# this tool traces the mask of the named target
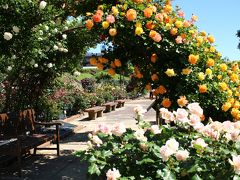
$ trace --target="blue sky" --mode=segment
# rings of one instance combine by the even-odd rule
[[[237,47],[240,39],[236,36],[237,30],[240,30],[240,10],[239,12],[240,4],[240,0],[227,0],[229,1],[223,0],[173,0],[173,6],[179,5],[179,6],[185,13],[188,20],[191,16],[193,14],[197,15],[199,19],[196,24],[199,28],[200,31],[204,30],[208,33],[214,35],[216,42],[215,40],[216,49],[221,52],[223,57],[227,57],[231,60],[240,60],[240,51]],[[91,49],[90,52],[100,52],[100,45],[98,45],[97,49]]]
[[[197,15],[199,19],[196,24],[199,28],[199,30],[204,30],[208,33],[212,34],[215,38],[215,42],[216,48],[219,52],[221,52],[223,57],[227,57],[231,60],[240,60],[240,51],[237,47],[240,39],[236,36],[237,30],[240,30],[240,10],[239,12],[240,4],[240,0],[227,0],[229,1],[223,0],[176,0],[172,2],[174,6],[178,5],[185,13],[188,20],[191,16],[193,14]]]

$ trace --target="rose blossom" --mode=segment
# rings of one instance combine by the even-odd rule
[[[19,33],[20,30],[21,29],[16,26],[13,26],[13,30],[15,33]]]
[[[163,160],[163,161],[167,161],[172,154],[174,154],[174,151],[171,149],[166,145],[164,147],[163,145],[160,149],[160,155]]]
[[[114,23],[115,21],[115,17],[112,15],[108,15],[106,18],[106,20],[110,23]]]
[[[95,134],[99,132],[106,134],[112,135],[111,134],[111,129],[108,125],[102,124],[100,124],[94,129],[93,134]]]
[[[185,161],[189,156],[189,152],[186,150],[181,150],[177,151],[176,155],[175,155],[177,160],[180,161]]]
[[[174,112],[176,120],[181,122],[185,123],[189,121],[188,117],[188,113],[185,109],[181,108],[178,108],[176,112]]]
[[[13,35],[9,32],[5,32],[4,35],[4,39],[10,41],[8,40],[12,39]]]
[[[189,103],[187,107],[191,113],[199,116],[200,118],[203,114],[203,110],[199,105],[199,103],[191,103],[190,105]]]
[[[174,153],[178,150],[179,144],[174,138],[169,139],[166,143],[166,146],[170,148]]]
[[[45,1],[41,1],[39,5],[40,10],[41,9],[44,9],[46,7],[47,3]]]
[[[175,40],[177,44],[179,44],[183,43],[183,40],[181,36],[177,36],[177,38]]]
[[[139,116],[143,117],[143,113],[146,113],[147,112],[146,109],[145,110],[142,106],[138,105],[136,105],[138,106],[134,108],[134,112],[135,112],[137,116]]]
[[[180,10],[177,12],[178,16],[183,18],[185,15],[184,11]]]
[[[112,133],[117,136],[121,136],[122,134],[126,132],[126,129],[124,124],[122,123],[117,123],[113,125],[112,129]]]
[[[161,132],[161,130],[160,130],[158,125],[152,125],[150,129],[150,131],[154,134],[160,134]]]
[[[138,129],[135,133],[134,131],[134,135],[136,138],[137,139],[140,141],[147,141],[147,137],[144,136],[145,131],[142,129]]]
[[[116,180],[121,177],[121,175],[119,171],[120,170],[118,170],[114,168],[112,169],[114,170],[109,169],[106,174],[107,178],[107,180]]]
[[[169,122],[174,121],[175,118],[174,117],[173,113],[169,111],[167,110],[169,109],[164,108],[160,108],[160,113],[161,117],[165,120],[165,123],[171,123]]]
[[[224,121],[222,124],[223,131],[227,132],[231,132],[230,133],[235,130],[234,125],[234,123],[230,121]]]
[[[101,139],[96,135],[93,135],[92,138],[93,143],[97,145],[98,146],[99,146],[103,143]]]
[[[236,155],[232,155],[232,159],[233,160],[229,159],[229,163],[234,167],[234,170],[236,174],[240,175],[240,155],[234,156]]]
[[[189,120],[188,124],[192,126],[194,126],[201,122],[201,121],[200,117],[194,114],[191,114]]]
[[[204,140],[201,138],[197,138],[199,139],[194,140],[193,139],[191,143],[193,148],[195,144],[203,148],[207,147],[209,145],[207,144],[206,144]]]

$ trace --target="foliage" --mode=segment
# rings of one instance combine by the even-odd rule
[[[105,43],[113,44],[111,48],[107,49],[106,53],[101,57],[90,59],[90,63],[97,66],[100,69],[107,69],[109,74],[121,73],[132,65],[134,66],[134,75],[140,83],[138,85],[151,91],[151,85],[152,83],[158,98],[158,103],[164,106],[166,99],[169,101],[168,106],[174,108],[178,106],[177,101],[181,96],[185,96],[189,100],[193,102],[199,102],[204,109],[206,117],[236,120],[240,120],[239,101],[239,66],[235,63],[228,65],[221,58],[221,54],[218,52],[213,44],[215,40],[213,36],[203,31],[199,31],[194,24],[197,20],[197,16],[193,15],[190,20],[185,19],[184,12],[179,9],[173,9],[170,0],[153,1],[145,0],[121,0],[113,4],[105,1],[95,2],[98,7],[96,11],[87,13],[88,17],[85,22],[86,28],[90,31],[99,34]]]
[[[38,98],[43,95],[43,92],[51,86],[55,78],[65,72],[73,72],[78,69],[80,65],[79,61],[85,53],[88,47],[96,43],[96,36],[92,33],[88,33],[85,28],[80,28],[83,26],[82,21],[83,17],[75,15],[69,18],[69,14],[74,15],[72,11],[75,6],[75,0],[60,1],[62,0],[45,1],[31,0],[32,1],[12,0],[7,1],[0,0],[0,21],[1,25],[0,30],[0,65],[1,73],[4,74],[4,81],[8,84],[5,86],[6,96],[6,100],[4,104],[4,111],[10,111],[25,108],[29,106],[37,107]]]
[[[239,141],[240,123],[227,121],[221,123],[218,121],[210,121],[205,126],[201,121],[203,111],[197,103],[188,104],[187,108],[180,108],[173,112],[161,107],[160,113],[166,124],[162,126],[152,125],[142,120],[144,110],[140,107],[135,107],[136,116],[140,126],[136,129],[126,129],[124,125],[120,123],[110,126],[101,124],[96,127],[92,134],[89,134],[88,149],[84,151],[77,152],[76,155],[89,163],[88,172],[90,179],[107,179],[122,179],[191,179],[239,179],[240,169],[239,163],[240,161]],[[114,178],[114,172],[111,177],[108,171],[115,170],[120,178]]]
[[[95,87],[96,89],[95,85],[96,87],[96,82],[94,78],[85,78],[81,80],[82,86],[86,92],[95,92]]]

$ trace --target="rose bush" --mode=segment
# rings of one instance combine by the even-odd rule
[[[160,113],[166,124],[162,126],[152,125],[141,120],[145,111],[140,107],[135,108],[139,122],[139,127],[134,130],[126,127],[122,124],[118,123],[112,126],[101,124],[90,134],[88,143],[89,147],[87,150],[77,152],[76,155],[89,163],[88,172],[90,179],[111,179],[109,174],[114,179],[209,179],[240,179],[240,134],[240,123],[227,121],[222,123],[218,121],[210,121],[205,126],[201,121],[203,111],[198,103],[187,104],[187,108],[180,108],[172,112],[165,108],[160,108]]]
[[[153,1],[149,0],[129,0],[125,1],[121,0],[114,3],[113,2],[101,1],[97,2],[98,8],[93,12],[88,12],[85,24],[86,28],[90,31],[99,34],[106,43],[111,42],[113,47],[108,49],[102,57],[90,59],[91,64],[95,65],[100,69],[108,69],[109,74],[113,75],[120,72],[132,63],[134,70],[135,77],[141,81],[140,87],[146,87],[147,90],[155,89],[155,94],[159,97],[158,103],[165,107],[176,108],[179,97],[184,96],[193,102],[198,101],[204,109],[205,116],[215,118],[222,122],[225,119],[240,120],[239,101],[239,68],[237,63],[225,63],[220,54],[213,44],[215,40],[212,35],[198,29],[194,24],[198,20],[197,16],[193,15],[190,20],[186,19],[182,10],[173,8],[170,0]]]

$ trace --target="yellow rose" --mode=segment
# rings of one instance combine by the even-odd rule
[[[240,107],[240,102],[239,101],[235,101],[234,105],[232,106],[235,108],[239,109]]]
[[[164,11],[167,12],[167,13],[172,11],[172,6],[171,5],[168,5],[164,6]]]
[[[207,37],[207,38],[210,43],[214,43],[215,42],[215,38],[211,35]]]
[[[226,91],[228,89],[228,85],[224,82],[220,82],[219,85],[223,91]]]
[[[174,36],[177,34],[178,30],[177,28],[173,28],[170,30],[170,34]]]
[[[111,9],[114,15],[117,16],[119,13],[118,8],[116,6],[112,6],[112,9]]]
[[[225,63],[223,63],[221,64],[220,65],[221,72],[222,70],[223,72],[227,70],[228,68],[226,64]]]
[[[184,27],[183,26],[183,22],[178,20],[175,22],[175,26],[178,28]]]
[[[174,69],[167,69],[165,72],[166,75],[170,77],[176,76],[175,71],[174,73]]]
[[[239,113],[240,113],[240,111],[238,109],[234,108],[232,108],[231,113],[231,115],[235,118],[237,118]]]
[[[222,79],[222,75],[217,75],[217,77],[220,81]]]
[[[215,47],[211,46],[209,50],[211,52],[215,52],[216,51]]]
[[[135,34],[139,36],[143,33],[143,29],[140,27],[136,27],[135,32]]]
[[[180,97],[177,101],[178,105],[181,107],[187,106],[185,105],[189,102],[188,101],[185,96],[180,96]]]
[[[238,80],[238,75],[234,73],[230,76],[230,78],[232,81],[233,82],[237,82]]]
[[[197,64],[198,58],[199,60],[199,55],[196,55],[190,54],[188,58],[188,62],[193,65]]]
[[[201,81],[205,79],[205,74],[203,72],[199,72],[201,73],[198,73],[198,79],[201,80]]]
[[[232,106],[231,103],[227,102],[222,105],[222,110],[225,112],[227,112],[231,107]]]
[[[205,72],[207,75],[212,75],[212,70],[209,68],[207,68]]]
[[[201,31],[201,34],[202,36],[206,36],[207,33],[205,31]]]
[[[232,91],[229,89],[227,92],[228,97],[229,96],[232,96]]]
[[[202,44],[203,42],[203,37],[199,36],[196,38],[196,39],[198,43]]]
[[[105,29],[107,29],[109,26],[109,22],[107,21],[103,21],[102,23],[102,27]]]

